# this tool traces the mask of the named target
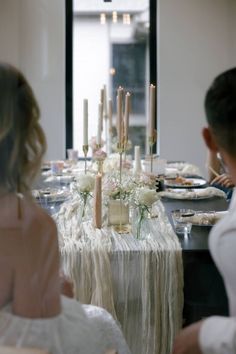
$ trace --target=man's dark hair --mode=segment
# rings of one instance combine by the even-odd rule
[[[219,146],[231,155],[236,157],[236,67],[223,73],[216,77],[212,84],[207,92],[205,99],[205,110],[208,123],[214,135]]]

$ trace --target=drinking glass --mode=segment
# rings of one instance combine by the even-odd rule
[[[190,234],[192,226],[191,218],[193,217],[195,213],[193,210],[189,209],[179,209],[177,210],[173,210],[171,214],[172,214],[173,225],[174,225],[176,233],[178,234],[182,234],[186,235]]]

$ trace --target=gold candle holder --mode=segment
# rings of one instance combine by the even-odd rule
[[[96,144],[96,151],[101,149],[102,147],[102,145],[100,144]]]
[[[83,145],[84,160],[85,162],[85,175],[87,172],[87,157],[89,146],[87,145]]]
[[[153,136],[149,136],[148,141],[149,146],[150,160],[150,171],[152,175],[153,172],[153,147],[156,141],[156,137],[154,133]]]
[[[104,114],[105,128],[105,142],[107,155],[109,153],[108,148],[108,138],[109,140],[108,136],[109,138],[108,125],[108,115]]]
[[[125,139],[124,142],[123,146],[124,144],[124,161],[126,161],[126,158],[127,146],[128,141]]]
[[[129,225],[124,225],[120,224],[118,225],[114,225],[113,227],[114,231],[115,231],[120,234],[126,234],[131,233],[131,226]]]

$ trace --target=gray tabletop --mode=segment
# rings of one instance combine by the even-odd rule
[[[228,203],[225,199],[217,197],[212,198],[197,200],[176,200],[167,198],[163,198],[162,201],[165,207],[167,214],[172,225],[173,226],[172,222],[171,213],[172,210],[184,208],[196,210],[209,211],[222,211],[228,209]],[[184,252],[191,251],[208,251],[208,237],[211,227],[209,226],[193,226],[191,232],[191,233],[187,238],[182,235],[178,235],[182,248]]]

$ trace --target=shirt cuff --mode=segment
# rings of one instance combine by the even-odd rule
[[[199,344],[203,354],[236,354],[236,318],[231,317],[227,317],[213,316],[203,321],[200,331],[199,340]]]

